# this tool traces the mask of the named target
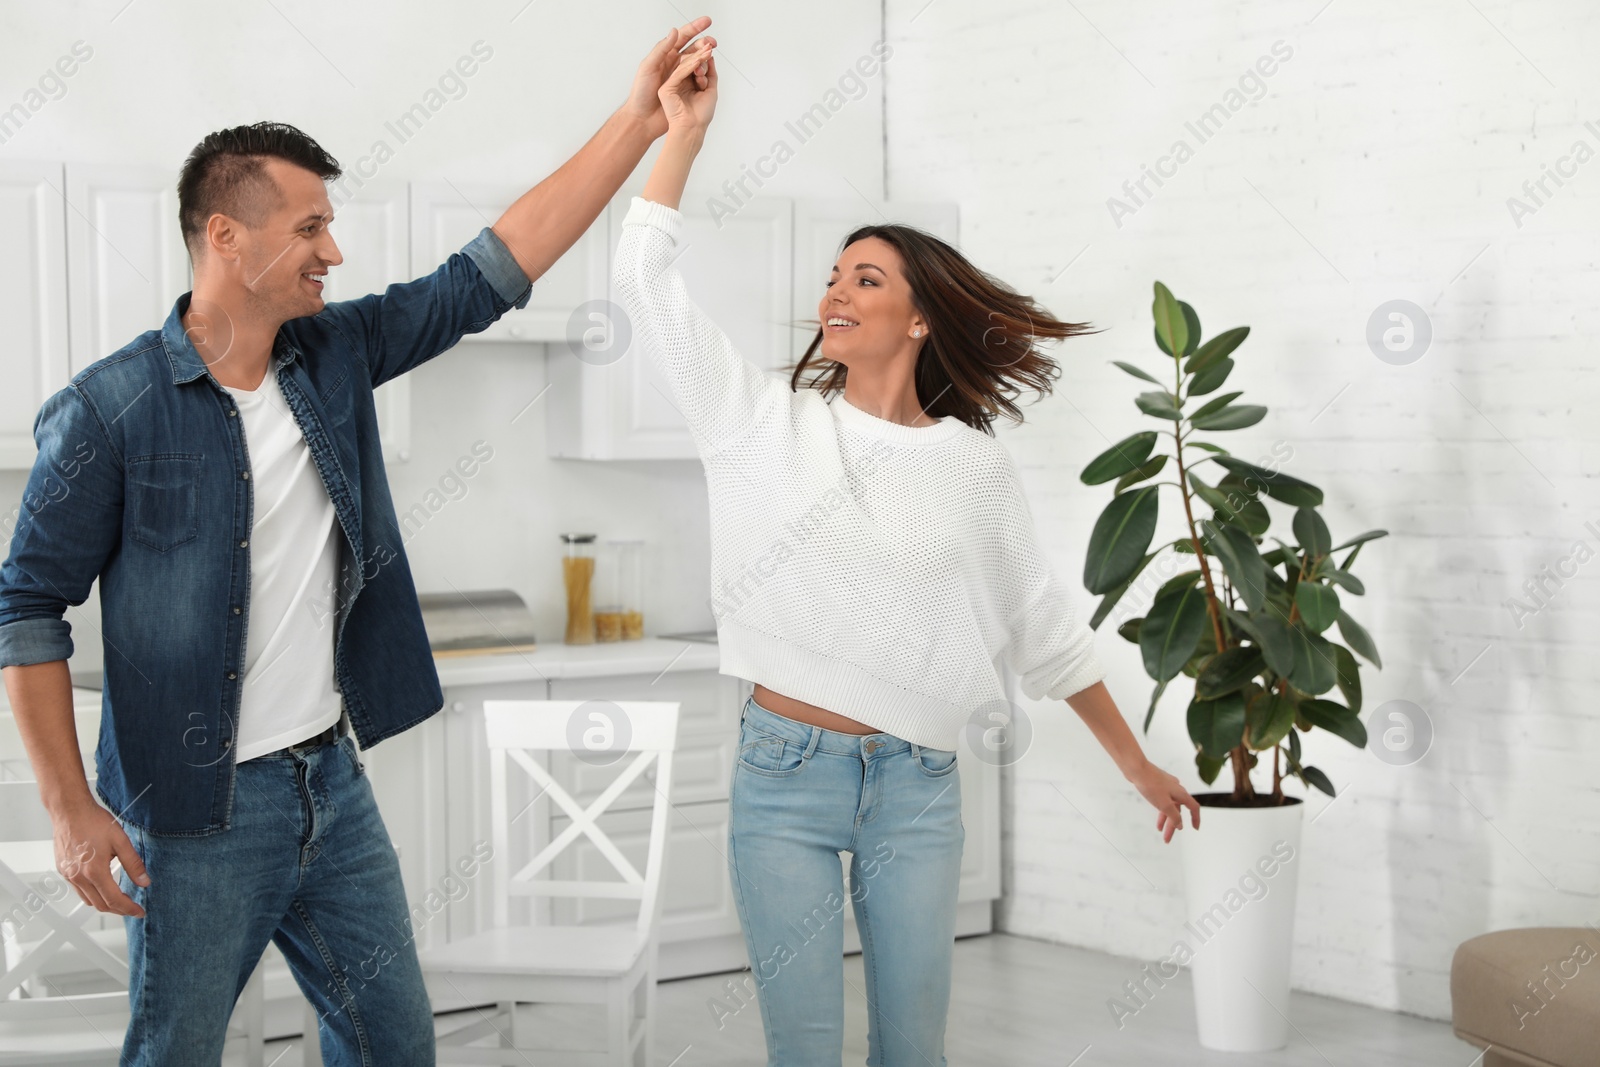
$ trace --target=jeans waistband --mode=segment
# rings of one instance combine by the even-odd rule
[[[919,747],[904,739],[885,733],[856,734],[831,730],[794,720],[759,705],[751,696],[744,705],[742,719],[762,731],[808,747],[808,750],[870,758],[879,758],[909,751],[915,753]]]
[[[299,753],[324,745],[338,742],[347,733],[343,716],[337,722],[318,734],[291,745],[265,753],[255,759],[277,758],[290,758]]]

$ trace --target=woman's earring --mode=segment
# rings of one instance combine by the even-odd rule
[[[920,337],[923,332],[921,328],[918,328],[913,331],[913,337]]]

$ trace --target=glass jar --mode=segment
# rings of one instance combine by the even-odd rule
[[[639,640],[644,636],[642,611],[643,567],[644,542],[640,540],[618,540],[612,543],[615,559],[616,581],[620,620],[620,639],[625,640]]]
[[[591,597],[595,565],[594,546],[596,535],[592,533],[565,533],[560,535],[565,547],[565,553],[562,563],[567,612],[565,638],[567,644],[590,644],[596,641],[596,629]]]
[[[622,638],[622,606],[618,542],[609,539],[598,546],[596,562],[594,604],[595,638],[597,642],[615,642]]]

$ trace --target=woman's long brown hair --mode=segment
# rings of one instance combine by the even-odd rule
[[[1034,301],[978,268],[942,239],[914,227],[898,224],[863,225],[846,236],[839,250],[867,238],[878,237],[899,251],[915,308],[928,323],[929,333],[918,358],[914,375],[918,399],[925,413],[936,418],[947,415],[993,436],[994,418],[1002,415],[1020,424],[1022,415],[1014,400],[1025,389],[1048,395],[1061,368],[1037,346],[1042,339],[1061,339],[1095,331],[1088,324],[1059,321]],[[818,323],[816,335],[791,372],[791,389],[816,388],[828,397],[844,388],[849,367],[821,356],[822,324]],[[818,363],[808,381],[801,380],[815,359]]]

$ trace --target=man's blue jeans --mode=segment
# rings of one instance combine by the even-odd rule
[[[944,1067],[944,1032],[950,993],[952,950],[964,836],[956,752],[923,748],[887,733],[855,735],[803,724],[765,709],[751,700],[745,704],[730,791],[729,867],[765,1030],[769,1067],[815,1067],[840,1063],[843,1049],[843,884],[840,851],[852,852],[850,898],[861,939],[868,1011],[869,1067]]]
[[[416,955],[398,862],[351,737],[296,752],[282,750],[238,765],[230,829],[207,835],[154,835],[126,826],[152,882],[142,889],[120,874],[120,886],[147,912],[144,918],[128,918],[132,1015],[121,1056],[123,1067],[216,1067],[230,1013],[269,941],[276,942],[320,1018],[321,1050],[327,1067],[431,1067],[435,1062],[434,1023]]]

